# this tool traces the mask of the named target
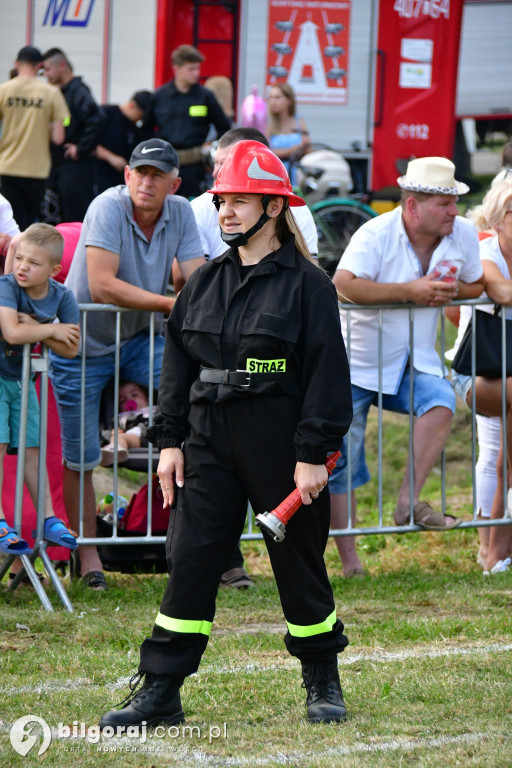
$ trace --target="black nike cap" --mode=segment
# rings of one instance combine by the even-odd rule
[[[173,146],[168,142],[162,139],[154,138],[140,143],[135,147],[130,158],[129,165],[130,169],[145,165],[153,166],[167,173],[172,172],[175,168],[179,170],[179,162],[177,153]]]

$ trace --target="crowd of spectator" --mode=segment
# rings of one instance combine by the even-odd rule
[[[173,79],[154,91],[138,90],[121,104],[99,105],[63,50],[53,47],[43,53],[31,45],[19,49],[14,76],[0,86],[0,258],[5,273],[12,272],[21,233],[35,223],[77,227],[66,287],[79,303],[113,304],[133,310],[121,317],[120,378],[134,387],[149,387],[150,314],[157,313],[157,329],[176,301],[168,292],[169,279],[178,293],[197,268],[227,250],[211,195],[207,193],[206,145],[217,140],[211,177],[214,183],[225,160],[239,141],[256,141],[270,147],[293,173],[293,162],[311,149],[307,125],[297,112],[294,91],[284,83],[269,91],[267,136],[252,127],[233,127],[232,89],[226,78],[211,78],[204,86],[199,83],[203,54],[191,45],[181,45],[172,54]],[[503,168],[486,204],[502,191],[499,214],[484,220],[490,239],[479,244],[476,225],[459,215],[456,202],[469,188],[455,178],[455,166],[446,158],[413,159],[397,182],[401,190],[401,206],[366,223],[356,232],[341,259],[333,281],[341,300],[360,305],[411,303],[423,308],[415,327],[413,355],[409,345],[408,310],[357,309],[341,312],[344,337],[350,332],[350,365],[354,415],[349,438],[343,438],[342,456],[330,480],[331,528],[340,529],[356,524],[356,489],[370,480],[365,458],[365,431],[369,408],[377,403],[381,387],[383,409],[408,414],[412,380],[414,422],[411,459],[407,463],[393,514],[396,527],[413,524],[438,532],[460,526],[461,519],[435,509],[419,496],[448,439],[456,401],[454,390],[435,348],[439,310],[455,299],[473,299],[484,292],[496,302],[510,305],[508,260],[512,146],[506,145],[503,156]],[[99,412],[102,393],[115,372],[116,320],[112,312],[90,312],[80,354],[69,355],[45,333],[40,336],[51,348],[51,377],[61,424],[64,504],[71,527],[79,530],[81,487],[83,500],[82,535],[89,540],[95,537],[96,506],[93,473],[98,464],[111,465],[115,443],[101,449]],[[477,376],[476,387],[481,446],[489,423],[495,431],[484,476],[496,478],[479,507],[481,517],[503,517],[503,456],[500,446],[501,380],[494,379],[491,386]],[[487,574],[509,569],[512,544],[506,535],[481,530],[478,562]],[[95,546],[80,546],[78,564],[84,584],[99,591],[107,587],[100,556]],[[336,538],[345,577],[368,575],[352,536]],[[220,580],[224,586],[252,587],[238,545]],[[307,205],[294,210],[296,221],[313,257],[318,251],[316,226]],[[154,338],[153,385],[158,389],[165,339],[159,332]],[[0,517],[0,550],[13,553],[16,532]],[[456,378],[456,393],[471,406],[471,380]],[[85,435],[80,428],[82,368],[85,360]],[[121,459],[126,458],[130,440],[116,442]],[[377,362],[381,342],[385,348],[380,385]],[[11,337],[18,345],[25,336]]]

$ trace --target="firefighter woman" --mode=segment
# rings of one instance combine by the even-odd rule
[[[158,473],[165,502],[172,506],[166,548],[170,577],[152,633],[142,644],[139,670],[123,708],[102,715],[100,726],[174,724],[184,722],[179,690],[186,676],[196,673],[211,631],[219,582],[243,531],[248,497],[256,515],[273,509],[297,486],[304,504],[287,525],[285,540],[277,544],[267,533],[265,539],[287,626],[286,649],[301,662],[310,722],[341,721],[346,714],[337,668],[337,655],[347,644],[342,622],[338,619],[323,557],[328,536],[330,508],[325,463],[327,454],[339,449],[352,417],[349,370],[341,332],[335,287],[312,260],[288,208],[305,202],[293,194],[283,163],[266,147],[255,141],[242,141],[233,146],[222,167],[212,190],[222,234],[229,251],[195,271],[181,292],[168,322],[157,414],[150,438],[161,449]]]

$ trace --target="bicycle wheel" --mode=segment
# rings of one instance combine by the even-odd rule
[[[330,276],[334,274],[340,258],[354,233],[361,225],[377,215],[373,209],[357,200],[345,199],[334,199],[331,201],[323,200],[310,207],[317,227],[318,235],[319,263]]]

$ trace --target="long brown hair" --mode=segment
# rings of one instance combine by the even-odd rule
[[[272,86],[272,88],[276,88],[280,90],[283,95],[289,100],[288,111],[290,116],[295,116],[296,112],[296,97],[293,88],[287,83],[278,83]],[[269,111],[269,121],[268,123],[270,135],[281,134],[281,129],[280,120]]]
[[[318,266],[317,260],[313,259],[303,235],[297,224],[292,212],[285,197],[283,208],[275,220],[275,236],[282,245],[294,237],[296,247],[302,257]]]

